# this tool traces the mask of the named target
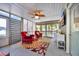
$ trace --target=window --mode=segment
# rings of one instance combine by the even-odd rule
[[[52,29],[51,24],[47,24],[47,36],[51,37],[52,35]]]
[[[36,26],[34,22],[32,23],[33,25],[33,31],[35,31],[35,26]]]
[[[42,31],[45,31],[45,25],[42,25]]]
[[[31,25],[33,25],[31,21],[28,21],[28,30],[29,34],[32,34],[33,28],[33,26]]]
[[[46,32],[48,37],[51,37],[52,35],[52,31],[48,31]]]
[[[22,18],[15,15],[11,15],[11,18],[18,20],[22,20],[20,19]]]
[[[33,33],[34,33],[35,29],[35,23],[26,19],[23,19],[23,31],[29,32],[28,33],[29,35]]]
[[[36,29],[39,31],[42,31],[44,37],[45,36],[52,37],[53,30],[54,31],[58,29],[58,24],[45,24],[43,25],[39,24],[41,25],[36,25]]]
[[[47,27],[47,31],[51,31],[52,29],[51,28],[51,24],[48,24]]]
[[[0,36],[6,36],[6,19],[0,18]]]
[[[36,28],[37,31],[41,31],[41,25],[37,25]]]
[[[45,25],[41,25],[42,29],[41,27],[43,35],[44,36],[46,36],[45,31],[46,33],[46,30]]]
[[[9,13],[5,12],[0,10],[0,15],[9,17]]]
[[[23,19],[23,31],[27,31],[28,30],[27,27],[28,27],[27,24],[27,20],[25,19]]]
[[[57,26],[56,24],[52,24],[51,27],[52,32],[53,31],[56,30]]]

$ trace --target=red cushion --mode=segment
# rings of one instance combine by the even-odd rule
[[[22,43],[32,43],[33,39],[32,36],[27,36],[27,32],[21,32],[22,38]]]
[[[42,37],[42,33],[39,31],[35,31],[35,36],[36,34],[37,38]]]

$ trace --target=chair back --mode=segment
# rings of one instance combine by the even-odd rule
[[[35,31],[35,34],[38,39],[40,35],[40,32],[39,31]]]
[[[26,37],[27,33],[28,32],[21,32],[22,39],[24,39]]]

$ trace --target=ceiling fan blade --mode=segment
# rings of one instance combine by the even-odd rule
[[[28,12],[29,15],[35,15],[31,12]]]
[[[44,13],[42,12],[44,11],[36,8],[31,8],[33,9],[29,10],[28,14],[33,18],[35,18],[35,16],[44,17],[45,17]]]

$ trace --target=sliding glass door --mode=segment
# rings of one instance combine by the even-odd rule
[[[8,45],[9,43],[8,30],[7,31],[8,27],[8,25],[7,27],[8,23],[7,20],[8,22],[8,18],[4,17],[1,17],[0,15],[0,47]]]

